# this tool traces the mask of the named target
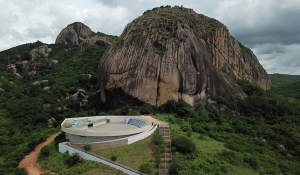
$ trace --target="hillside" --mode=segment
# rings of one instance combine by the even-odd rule
[[[159,106],[165,103],[169,100],[184,100],[194,108],[213,106],[208,99],[212,96],[219,96],[232,95],[245,98],[246,96],[234,80],[240,79],[249,81],[254,83],[266,90],[270,88],[270,81],[266,72],[252,51],[241,44],[233,37],[230,34],[226,26],[216,20],[197,13],[190,9],[179,7],[162,6],[145,12],[142,16],[137,18],[128,24],[119,38],[105,53],[99,64],[97,71],[97,76],[100,83],[101,101],[116,107],[126,104],[133,104],[146,103]]]
[[[99,84],[97,80],[97,65],[106,56],[122,50],[126,53],[128,48],[122,41],[132,41],[129,45],[139,41],[138,44],[148,42],[137,38],[144,34],[141,29],[132,27],[137,23],[130,24],[125,30],[135,32],[131,37],[126,38],[125,32],[116,43],[112,43],[112,47],[102,42],[89,42],[94,37],[99,38],[103,37],[116,38],[99,32],[94,32],[86,38],[81,37],[72,25],[84,26],[79,23],[74,23],[66,27],[72,33],[71,37],[84,38],[75,44],[45,44],[39,41],[22,45],[0,52],[0,174],[27,174],[24,170],[16,168],[21,159],[47,137],[60,130],[60,122],[68,117],[75,117],[99,115],[128,115],[130,109],[131,115],[150,114],[159,119],[169,122],[171,126],[173,164],[171,170],[173,174],[299,174],[300,156],[300,126],[300,108],[298,79],[281,75],[270,75],[273,86],[267,91],[269,83],[269,78],[253,80],[250,75],[249,79],[236,81],[234,77],[234,71],[227,70],[226,65],[222,66],[223,61],[219,56],[209,57],[210,53],[205,53],[204,58],[217,58],[211,63],[206,59],[207,65],[214,65],[210,70],[212,74],[205,74],[206,78],[217,77],[237,88],[241,95],[227,94],[209,94],[206,100],[219,108],[201,108],[194,110],[191,105],[182,100],[167,100],[159,106],[136,100],[140,103],[129,103],[110,111],[111,107],[101,102],[99,89],[104,84]],[[93,174],[101,172],[105,174],[116,174],[120,172],[98,163],[82,160],[74,155],[60,154],[57,150],[57,143],[65,140],[62,134],[54,143],[42,150],[42,154],[39,158],[42,167],[53,167],[52,171],[58,174]],[[155,45],[151,46],[144,56],[148,54],[154,54],[153,58],[166,59],[165,43],[162,37]],[[226,31],[223,25],[215,20],[199,15],[208,21],[200,28],[214,35],[215,29],[219,27]],[[135,22],[159,13],[169,16],[168,9],[157,9],[146,11],[144,16]],[[248,55],[245,59],[255,58],[248,49],[237,43],[241,52]],[[153,67],[149,66],[144,72],[150,73],[139,78],[145,79],[155,74]],[[175,13],[193,14],[192,10],[183,10],[176,6]],[[188,72],[185,79],[173,77],[172,81],[178,81],[188,83],[190,79]],[[185,49],[181,40],[177,36],[172,39],[178,41],[178,49]],[[158,28],[154,27],[153,33],[166,31],[168,26]],[[195,69],[199,63],[194,61],[190,56],[190,68]],[[125,95],[119,100],[129,102],[133,99]],[[163,83],[170,82],[159,76],[161,90]],[[71,158],[78,158],[75,165],[69,166]],[[199,87],[208,88],[197,83],[194,89],[186,90],[194,90]],[[115,72],[114,77],[122,79],[119,72]],[[111,66],[126,62],[125,58]],[[147,90],[141,91],[145,96],[151,92]],[[201,48],[209,47],[200,41]],[[142,62],[136,66],[142,69],[142,65],[147,63]],[[260,68],[255,76],[265,71]],[[83,43],[90,43],[83,47],[79,47]],[[165,60],[164,64],[173,64],[169,61]],[[53,117],[52,124],[47,122]],[[265,84],[258,83],[265,80]],[[128,81],[128,85],[135,86]],[[178,32],[183,38],[183,33]],[[179,87],[184,90],[184,85]],[[164,91],[160,91],[161,97]],[[150,23],[148,27],[154,26]],[[161,25],[166,23],[156,23]]]
[[[294,75],[276,74],[271,74],[270,77],[272,84],[271,89],[273,93],[287,97],[293,97],[299,99],[300,99],[300,76],[298,75]]]
[[[36,42],[18,46],[0,53],[2,71],[0,73],[1,78],[0,83],[1,92],[0,93],[0,138],[0,172],[7,174],[19,174],[17,167],[19,161],[39,143],[45,139],[49,135],[60,130],[59,123],[66,117],[82,116],[97,115],[101,109],[99,94],[96,92],[99,88],[95,74],[97,64],[102,56],[107,47],[103,47],[95,45],[90,46],[81,52],[77,52],[77,46],[63,45],[46,45],[40,42]],[[43,45],[51,49],[51,51],[48,57],[39,57],[34,60],[24,60],[32,50]],[[48,127],[47,121],[52,118],[55,119],[54,128]],[[10,70],[6,69],[12,64],[16,64],[15,68]],[[18,78],[14,76],[14,71],[18,73],[22,78]]]

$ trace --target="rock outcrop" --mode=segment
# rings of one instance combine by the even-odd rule
[[[86,49],[87,47],[91,45],[106,46],[111,45],[116,39],[117,38],[112,36],[110,37],[100,32],[94,33],[89,27],[84,24],[80,22],[76,22],[74,23],[69,25],[60,32],[56,39],[55,44],[61,44],[78,45],[78,51],[82,51]]]
[[[270,81],[267,74],[254,55],[250,50],[241,46],[229,33],[227,27],[216,20],[196,13],[193,10],[180,7],[174,7],[172,8],[160,8],[155,10],[149,11],[142,16],[136,19],[126,27],[118,41],[113,44],[105,53],[98,66],[97,75],[100,86],[101,100],[116,106],[120,104],[126,104],[146,103],[156,105],[160,105],[171,99],[177,100],[182,99],[196,108],[200,106],[206,106],[210,96],[217,95],[221,96],[226,95],[235,95],[244,98],[246,95],[237,84],[233,83],[235,79],[245,79],[255,83],[266,89],[270,88]]]
[[[13,74],[17,73],[16,65],[14,64],[10,64],[8,66],[7,64],[7,68],[6,71],[11,72]]]
[[[69,25],[60,32],[56,39],[55,44],[62,44],[77,45],[82,41],[83,41],[87,38],[93,35],[93,33],[89,27],[80,22],[76,22],[74,23]]]
[[[42,62],[42,59],[46,59],[49,58],[51,50],[53,49],[49,48],[47,45],[43,45],[39,47],[34,49],[33,49],[29,52],[30,56],[30,60],[18,61],[14,64],[11,64],[7,65],[6,71],[11,72],[15,78],[20,79],[24,78],[22,77],[26,75],[27,75],[31,78],[34,76],[48,64],[44,62]],[[58,61],[55,63],[52,64],[56,64]]]
[[[48,58],[50,53],[52,50],[50,47],[49,49],[47,45],[42,45],[44,46],[41,46],[30,51],[31,59],[31,61],[33,61],[37,58]]]
[[[88,46],[93,45],[104,46],[108,46],[112,44],[115,40],[112,39],[105,36],[102,36],[96,35],[92,37],[87,39],[83,42],[80,43],[78,47],[78,51],[82,51],[86,49]]]

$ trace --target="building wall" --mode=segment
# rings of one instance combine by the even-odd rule
[[[131,144],[138,141],[143,139],[149,136],[154,133],[154,131],[157,129],[157,125],[154,126],[148,131],[135,135],[128,137],[128,144]]]
[[[124,138],[131,136],[132,135],[118,136],[111,136],[101,137],[85,136],[80,136],[67,133],[66,134],[67,140],[68,138],[70,142],[75,143],[86,143],[97,142],[101,142],[106,141],[119,139]]]
[[[144,127],[135,129],[120,131],[109,131],[93,132],[89,132],[85,130],[81,130],[81,127],[80,130],[71,128],[67,128],[61,127],[61,129],[62,131],[73,135],[86,136],[92,136],[96,137],[101,136],[117,136],[124,135],[126,136],[143,132],[151,128],[151,125],[147,125]]]
[[[157,128],[157,125],[154,125],[153,127],[146,131],[142,133],[128,137],[115,140],[106,141],[102,142],[94,142],[88,143],[92,145],[92,150],[97,150],[111,148],[119,147],[131,144],[138,141],[143,139],[149,136],[154,133],[154,132]],[[68,143],[77,147],[83,148],[83,146],[87,143]]]
[[[92,145],[92,150],[99,150],[103,149],[114,148],[118,147],[125,146],[128,144],[128,140],[127,138],[123,138],[123,139],[116,140],[103,142],[100,142],[88,143]],[[83,148],[85,144],[81,143],[70,143],[70,145],[73,145],[77,147]]]

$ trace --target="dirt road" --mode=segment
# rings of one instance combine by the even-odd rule
[[[59,133],[56,133],[47,138],[47,140],[46,141],[41,143],[36,147],[34,151],[33,151],[29,154],[23,158],[23,160],[19,163],[19,167],[21,168],[25,168],[28,174],[29,175],[38,175],[46,173],[50,173],[50,171],[48,170],[43,170],[37,162],[38,156],[40,152],[40,151],[44,146],[48,145],[53,141],[55,137],[59,135],[62,132],[57,132]]]

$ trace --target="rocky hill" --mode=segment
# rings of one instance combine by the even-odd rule
[[[96,33],[92,31],[89,27],[84,24],[80,22],[76,22],[69,25],[60,32],[56,39],[55,44],[63,44],[74,45],[78,45],[78,51],[82,51],[91,45],[106,46],[110,45],[118,38],[115,36],[105,35],[105,34],[98,32]]]
[[[243,79],[257,84],[264,89],[270,89],[270,80],[266,72],[250,49],[246,48],[230,35],[229,31],[223,24],[216,20],[196,13],[191,9],[184,8],[176,6],[172,8],[168,6],[161,8],[156,8],[147,11],[140,17],[128,24],[119,38],[106,52],[102,58],[98,66],[97,73],[98,81],[100,82],[101,100],[116,106],[126,103],[130,104],[139,102],[143,102],[159,106],[172,99],[177,100],[182,99],[190,104],[194,107],[203,106],[207,106],[210,102],[209,97],[214,96],[235,95],[244,98],[246,95],[235,82],[236,79]]]

